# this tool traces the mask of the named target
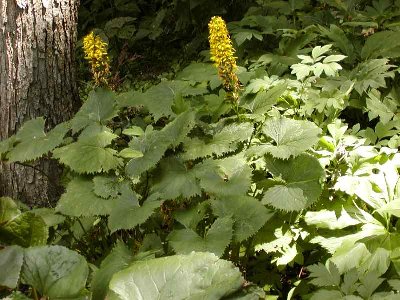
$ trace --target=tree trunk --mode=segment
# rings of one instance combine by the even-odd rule
[[[74,54],[76,38],[78,0],[0,0],[0,140],[4,140],[15,133],[26,120],[41,116],[45,116],[47,129],[52,128],[57,124],[70,118],[76,110],[79,103],[75,77],[74,62]],[[55,163],[43,159],[28,167],[17,164],[8,164],[0,162],[0,196],[9,196],[19,200],[31,206],[39,204],[43,205],[54,202],[60,194],[60,188],[53,182],[58,182],[60,171]]]

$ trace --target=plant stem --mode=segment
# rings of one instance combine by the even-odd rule
[[[233,243],[231,247],[230,259],[235,265],[239,266],[239,261],[240,247],[240,243]]]
[[[34,300],[39,300],[36,289],[33,287],[32,289]]]

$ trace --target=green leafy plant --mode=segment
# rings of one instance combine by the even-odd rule
[[[91,87],[81,108],[71,120],[47,131],[45,118],[30,119],[14,136],[0,142],[1,163],[17,163],[36,168],[35,162],[38,158],[56,160],[63,168],[63,192],[55,207],[28,208],[9,198],[0,198],[0,271],[0,293],[8,298],[91,299],[204,299],[397,299],[400,291],[399,181],[398,66],[398,4],[391,1],[327,1],[248,1],[242,5],[241,16],[234,15],[234,0],[227,4],[228,25],[236,51],[238,68],[232,75],[240,86],[233,106],[229,99],[229,89],[223,86],[207,52],[192,62],[172,57],[166,63],[176,64],[174,70],[146,83],[134,82],[128,79],[140,65],[115,66],[128,77],[115,91]],[[140,50],[141,46],[167,44],[191,38],[188,33],[194,27],[203,33],[186,45],[198,51],[206,41],[205,26],[209,22],[210,7],[222,12],[223,5],[217,1],[154,1],[153,6],[148,2],[111,1],[112,7],[99,0],[84,2],[81,14],[90,9],[96,12],[81,28],[93,27],[109,41],[111,59],[124,54],[122,40],[131,49]],[[177,14],[178,8],[193,14]]]

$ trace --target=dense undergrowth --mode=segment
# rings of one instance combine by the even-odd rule
[[[0,155],[4,161],[28,164],[41,157],[58,160],[65,168],[63,180],[66,190],[54,207],[26,208],[15,199],[0,198],[0,279],[1,293],[8,299],[87,299],[260,299],[398,299],[400,287],[400,196],[399,113],[400,1],[369,1],[243,1],[240,5],[233,1],[151,1],[110,1],[111,5],[95,0],[82,3],[82,14],[87,23],[81,24],[82,36],[92,29],[108,42],[111,68],[108,87],[96,87],[90,76],[88,64],[81,60],[83,105],[73,119],[45,133],[43,117],[28,121],[14,136],[0,143]],[[213,14],[226,18],[237,57],[237,74],[241,86],[237,102],[228,86],[222,84],[208,51],[207,24]]]

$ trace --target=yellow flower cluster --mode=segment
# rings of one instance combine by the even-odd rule
[[[108,79],[110,75],[109,59],[107,51],[107,43],[103,41],[100,37],[91,32],[83,38],[83,47],[85,54],[85,59],[88,60],[91,66],[91,71],[96,85],[108,85]]]
[[[209,29],[209,37],[211,60],[214,61],[218,71],[219,76],[222,80],[225,89],[236,102],[238,99],[238,93],[240,89],[240,84],[237,76],[235,72],[237,70],[236,59],[234,55],[235,51],[233,47],[225,21],[221,17],[215,16],[211,18],[211,19],[208,25]]]

